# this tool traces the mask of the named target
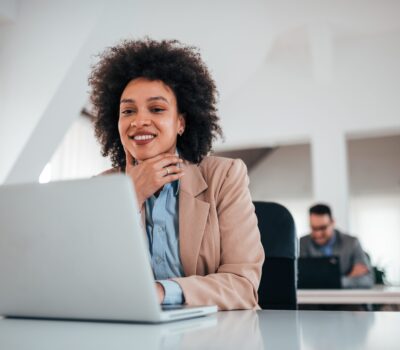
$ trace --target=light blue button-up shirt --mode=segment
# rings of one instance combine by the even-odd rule
[[[146,200],[146,230],[148,238],[152,269],[156,280],[163,285],[165,292],[165,296],[163,304],[180,304],[184,303],[182,290],[179,284],[169,279],[175,277],[184,277],[183,267],[180,259],[179,248],[179,199],[178,195],[179,191],[179,180],[165,185],[156,198],[155,194]]]

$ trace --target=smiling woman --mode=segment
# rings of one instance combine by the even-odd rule
[[[152,267],[160,300],[162,304],[217,305],[221,310],[258,308],[257,293],[264,256],[253,205],[248,188],[248,177],[243,161],[209,156],[213,140],[222,134],[216,110],[216,87],[197,50],[175,41],[157,41],[146,40],[128,41],[107,50],[102,54],[89,79],[92,89],[91,99],[95,108],[95,130],[102,147],[103,156],[110,156],[113,167],[104,174],[123,172],[132,179],[148,238]]]
[[[185,118],[178,112],[176,99],[172,90],[161,81],[152,81],[142,78],[136,78],[129,83],[125,88],[121,96],[120,115],[118,127],[122,143],[126,149],[138,160],[144,160],[165,152],[175,154],[177,135],[183,133],[185,124]]]

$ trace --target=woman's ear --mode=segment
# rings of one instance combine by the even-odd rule
[[[178,119],[178,134],[181,136],[183,133],[185,129],[186,124],[185,119],[185,115],[183,114],[179,114]]]

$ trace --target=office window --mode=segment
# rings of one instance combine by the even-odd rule
[[[41,183],[51,181],[91,177],[111,167],[110,161],[100,155],[100,146],[94,136],[94,132],[93,127],[89,119],[85,117],[79,117],[72,125],[64,137],[64,138],[49,162],[43,170],[39,180]]]

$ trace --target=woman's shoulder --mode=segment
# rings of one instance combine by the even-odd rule
[[[202,162],[200,162],[199,167],[200,172],[204,180],[208,187],[207,194],[212,197],[217,201],[219,200],[230,193],[236,193],[248,187],[249,182],[246,165],[244,163],[241,159],[236,159],[213,156],[208,156],[203,158]]]
[[[237,158],[238,159],[224,157],[216,156],[205,156],[199,165],[202,167],[209,168],[229,168],[235,165],[237,166],[241,165],[245,165],[241,159]]]
[[[214,176],[218,176],[224,177],[232,173],[236,174],[241,173],[247,173],[247,169],[245,163],[240,159],[236,159],[224,157],[214,156],[207,156],[200,162],[199,166],[203,174]]]

